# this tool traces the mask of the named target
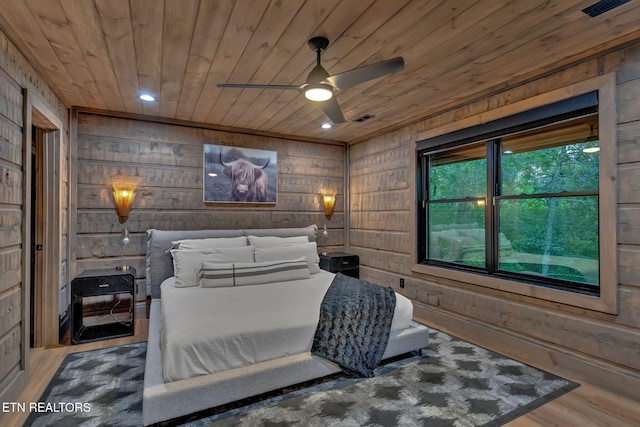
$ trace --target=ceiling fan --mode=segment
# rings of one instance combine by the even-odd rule
[[[329,40],[324,37],[313,37],[308,42],[311,49],[316,52],[317,58],[316,66],[310,71],[304,84],[299,86],[287,85],[252,84],[218,84],[217,86],[223,88],[247,88],[295,90],[304,92],[306,98],[317,103],[327,116],[334,124],[346,122],[340,107],[335,98],[334,89],[342,90],[350,88],[356,85],[400,71],[404,70],[404,60],[402,56],[364,66],[331,76],[321,65],[321,54],[329,46]]]

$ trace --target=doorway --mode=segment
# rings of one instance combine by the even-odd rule
[[[29,295],[25,300],[25,318],[27,308],[29,321],[28,336],[30,347],[44,347],[59,344],[59,306],[68,302],[59,300],[60,293],[66,281],[66,274],[61,268],[61,261],[66,261],[61,230],[62,207],[60,178],[65,175],[63,158],[61,152],[62,123],[42,104],[29,97],[31,106],[30,123],[28,129],[31,151],[28,159],[29,193],[26,200],[29,204],[29,214],[25,221],[28,225],[29,258],[28,262],[29,280],[25,281],[29,286]]]
[[[31,212],[30,219],[31,239],[30,243],[31,257],[30,269],[31,273],[30,288],[30,348],[42,347],[42,338],[40,332],[36,326],[42,323],[42,250],[43,226],[42,215],[43,211],[42,200],[42,175],[43,157],[42,153],[43,141],[42,135],[43,131],[35,126],[32,126],[31,155]]]

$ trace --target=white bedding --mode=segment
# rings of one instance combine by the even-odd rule
[[[164,382],[169,382],[222,371],[269,360],[310,351],[319,315],[320,304],[333,278],[333,273],[322,271],[309,279],[238,287],[214,288],[189,287],[185,288],[175,288],[173,276],[161,284],[161,305],[162,317],[160,339]],[[413,304],[405,297],[396,293],[397,301],[391,330],[404,329],[410,325],[413,314]]]

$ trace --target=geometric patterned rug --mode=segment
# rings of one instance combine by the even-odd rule
[[[138,427],[142,425],[142,386],[144,378],[144,368],[146,353],[146,342],[70,354],[66,356],[61,365],[39,401],[51,404],[42,412],[31,412],[24,426],[55,426],[133,426]]]
[[[375,378],[334,380],[330,387],[325,384],[298,394],[277,398],[278,402],[259,403],[260,408],[241,408],[234,413],[226,413],[190,426],[210,425],[215,427],[238,426],[365,426],[499,426],[520,416],[579,386],[575,383],[431,328],[429,346],[421,355],[396,361],[377,368]]]
[[[272,426],[431,426],[499,426],[577,387],[575,383],[430,328],[430,343],[423,353],[392,361],[377,368],[375,377],[363,379],[337,375],[326,381],[287,389],[268,397],[220,407],[198,415],[198,420],[180,420],[183,427]],[[143,372],[146,342],[124,346],[68,355],[40,400],[40,402],[55,402],[88,403],[91,411],[31,414],[25,426],[141,426]]]

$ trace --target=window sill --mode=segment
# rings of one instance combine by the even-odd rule
[[[617,314],[616,283],[605,286],[601,285],[601,296],[592,296],[533,285],[522,282],[487,276],[440,267],[417,264],[412,267],[412,272],[423,275],[453,280],[483,287],[526,296],[539,299],[610,314]],[[606,290],[613,288],[615,292],[606,292]]]

